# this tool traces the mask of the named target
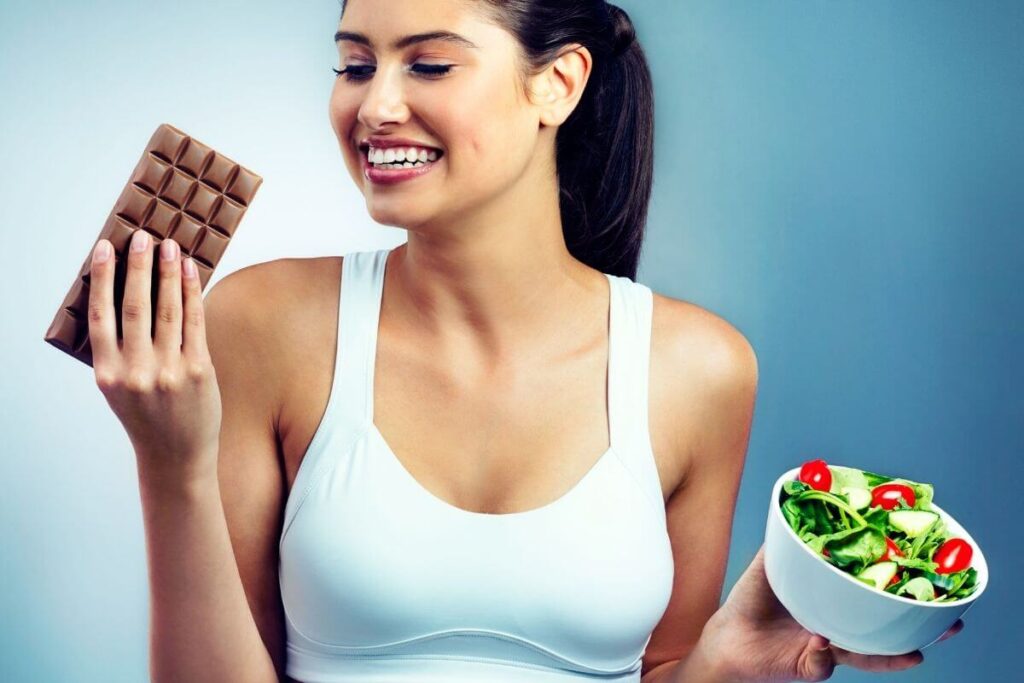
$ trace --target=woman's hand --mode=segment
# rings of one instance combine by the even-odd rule
[[[821,681],[831,677],[836,666],[842,664],[867,671],[880,672],[900,671],[920,664],[924,657],[920,650],[898,656],[866,655],[850,652],[830,644],[823,636],[809,632],[796,622],[771,590],[764,570],[764,549],[763,545],[731,591],[725,603],[707,624],[710,648],[732,680],[765,683],[780,683],[794,681]],[[964,626],[959,619],[939,640],[943,640],[959,632]]]
[[[201,285],[193,262],[180,260],[180,248],[170,237],[162,241],[155,331],[152,335],[151,287],[154,253],[152,237],[140,228],[134,234],[129,252],[122,312],[123,343],[117,339],[113,293],[114,269],[113,248],[108,240],[100,240],[94,250],[91,266],[88,325],[97,385],[126,430],[136,453],[140,477],[159,485],[175,486],[215,476],[221,418],[220,394],[206,341]]]

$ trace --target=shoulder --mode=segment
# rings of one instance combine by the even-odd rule
[[[217,281],[205,295],[205,303],[223,306],[229,305],[238,311],[263,308],[260,304],[269,299],[284,299],[313,292],[332,271],[336,272],[340,270],[341,257],[292,258],[288,257],[249,265],[232,272]]]
[[[746,337],[736,326],[713,312],[687,301],[653,293],[652,348],[673,373],[683,373],[692,380],[699,382],[706,389],[722,388],[737,384],[746,385],[756,384],[758,372],[757,357],[752,345]]]
[[[241,369],[259,367],[268,391],[283,389],[297,349],[309,348],[303,345],[309,338],[320,334],[317,324],[325,314],[331,320],[336,309],[341,257],[318,257],[314,258],[281,258],[249,265],[225,275],[204,294],[204,315],[208,347],[219,375],[222,367],[234,365]]]
[[[340,272],[341,257],[318,257],[313,258],[282,258],[250,265],[230,273],[216,282],[204,296],[204,308],[209,325],[210,320],[228,327],[236,334],[252,334],[248,342],[270,344],[281,339],[311,315],[322,315],[325,309],[336,307]]]
[[[736,326],[717,314],[690,302],[654,293],[654,308],[652,324],[652,362],[658,369],[654,397],[663,408],[664,422],[672,428],[673,455],[677,457],[682,480],[703,455],[719,449],[717,442],[742,434],[748,428],[758,382],[758,361],[752,344]]]

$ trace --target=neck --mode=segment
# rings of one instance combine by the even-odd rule
[[[606,310],[608,291],[603,276],[570,255],[560,235],[549,244],[537,243],[536,234],[523,236],[521,245],[506,232],[487,240],[476,234],[471,240],[441,239],[410,231],[408,242],[393,250],[387,263],[385,288],[397,316],[410,322],[417,339],[429,340],[436,352],[462,363],[471,362],[494,368],[552,353],[565,353],[568,345],[585,345],[593,335],[604,335],[604,319],[598,311]]]
[[[572,257],[564,241],[559,210],[559,189],[553,166],[553,154],[537,154],[521,176],[485,201],[470,205],[455,201],[429,224],[407,225],[408,241],[393,251],[386,267],[385,300],[389,301],[390,315],[408,323],[401,326],[404,335],[413,335],[417,343],[430,344],[431,352],[462,367],[469,363],[484,371],[561,355],[604,339],[607,329],[608,285],[605,275]]]

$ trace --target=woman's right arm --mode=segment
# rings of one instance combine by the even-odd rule
[[[204,303],[207,341],[223,401],[216,478],[203,478],[180,485],[140,480],[151,587],[151,674],[153,682],[277,683],[285,678],[285,635],[279,594],[277,545],[283,512],[284,482],[279,460],[274,429],[275,396],[266,341],[269,327],[272,306],[268,305],[265,271],[272,264],[262,264],[227,275],[208,292]]]
[[[275,383],[265,360],[268,324],[259,319],[258,310],[272,310],[264,280],[253,266],[225,277],[208,293],[205,304],[197,277],[182,277],[182,262],[176,257],[160,263],[158,311],[150,311],[150,283],[155,250],[129,253],[122,317],[125,341],[117,341],[112,297],[113,261],[93,261],[89,323],[97,385],[128,432],[137,458],[150,584],[150,676],[155,683],[276,683],[284,679],[284,631],[277,580],[277,544],[283,501],[283,477],[278,462],[273,422]],[[155,336],[150,336],[151,315],[156,317]]]

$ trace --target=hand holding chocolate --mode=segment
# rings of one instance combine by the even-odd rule
[[[106,239],[113,243],[115,264],[114,301],[117,312],[117,335],[122,338],[121,312],[125,285],[127,252],[132,234],[140,228],[152,235],[151,248],[158,251],[161,240],[171,237],[179,244],[182,256],[191,256],[197,267],[201,288],[205,287],[262,181],[260,176],[170,125],[162,123],[152,136],[130,178],[120,194],[44,337],[45,341],[92,367],[92,351],[88,336],[88,311],[91,253],[99,239]],[[158,286],[158,260],[154,258],[152,304],[155,309]]]

